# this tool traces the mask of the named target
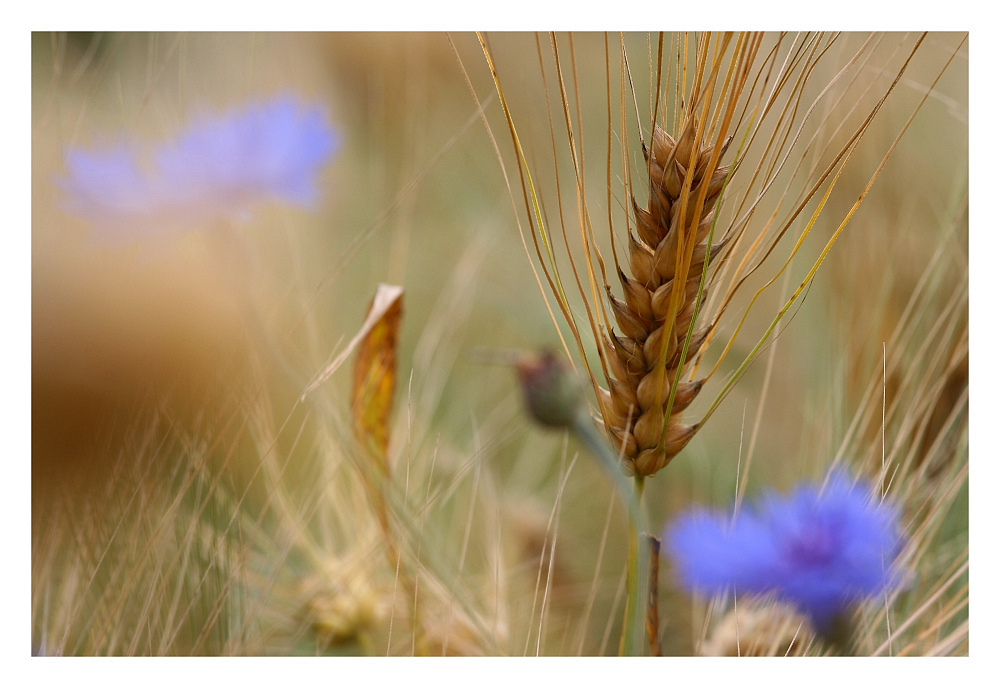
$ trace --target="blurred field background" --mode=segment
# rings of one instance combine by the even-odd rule
[[[475,34],[35,34],[32,44],[32,645],[41,654],[373,654],[600,655],[617,653],[625,580],[625,513],[606,477],[574,442],[534,426],[523,412],[511,370],[484,362],[480,351],[558,346],[558,340],[517,231],[516,213],[522,213],[507,132]],[[968,60],[962,46],[790,321],[689,447],[645,488],[655,527],[691,504],[732,505],[740,481],[746,494],[818,478],[838,455],[862,475],[877,476],[885,456],[899,467],[889,493],[901,498],[914,539],[915,583],[893,608],[898,637],[885,645],[885,610],[873,609],[860,649],[866,654],[968,654]],[[343,146],[323,179],[323,200],[315,212],[271,206],[240,227],[237,248],[207,232],[121,247],[97,243],[84,222],[64,213],[56,184],[67,145],[98,147],[122,134],[153,142],[168,139],[201,107],[215,110],[285,91],[328,106]],[[304,388],[359,329],[378,283],[402,285],[405,295],[387,494],[400,557],[389,557],[370,494],[375,472],[349,429],[349,365],[300,402]],[[841,219],[916,104],[964,37],[930,33],[826,212]],[[490,35],[529,152],[543,160],[552,147],[534,34]],[[694,654],[726,605],[691,601],[675,590],[667,561],[660,572],[664,654]],[[580,94],[587,113],[606,109],[603,35],[578,36],[575,67],[595,89]],[[847,34],[828,59],[830,71],[864,38]],[[638,71],[646,58],[648,36],[628,37]],[[777,296],[753,317],[768,323],[781,303]],[[836,226],[817,225],[814,254]],[[499,158],[476,105],[478,97],[501,154]],[[583,134],[606,138],[586,115]]]

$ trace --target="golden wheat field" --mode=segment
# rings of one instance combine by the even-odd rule
[[[31,499],[31,650],[36,655],[449,656],[768,655],[969,656],[969,37],[961,33],[88,33],[35,33],[31,36]],[[784,495],[844,473],[898,516],[898,583],[838,611],[836,633],[776,595],[692,592],[682,582],[666,528],[694,508],[741,515],[766,494]],[[552,375],[573,398],[547,396]]]

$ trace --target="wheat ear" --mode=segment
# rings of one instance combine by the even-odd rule
[[[633,199],[636,232],[629,232],[629,276],[619,267],[618,271],[625,297],[621,300],[608,288],[609,303],[620,332],[607,332],[602,343],[609,370],[608,388],[599,388],[603,418],[599,420],[612,435],[628,468],[638,476],[655,474],[683,449],[701,426],[682,422],[680,416],[702,388],[699,380],[681,381],[687,363],[697,354],[710,328],[693,331],[699,299],[703,296],[703,273],[724,242],[710,243],[715,207],[721,197],[730,167],[718,165],[726,146],[703,145],[697,118],[689,115],[676,139],[654,124],[650,147],[642,146],[649,177],[649,199],[645,210]]]

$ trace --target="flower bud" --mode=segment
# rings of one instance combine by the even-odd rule
[[[522,356],[515,364],[525,402],[530,413],[537,422],[550,427],[572,427],[576,420],[584,410],[583,392],[579,381],[556,354],[549,351]]]

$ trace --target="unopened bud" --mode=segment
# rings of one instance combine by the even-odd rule
[[[526,404],[530,413],[537,422],[550,427],[572,427],[583,409],[583,391],[579,380],[563,363],[556,354],[550,351],[544,351],[539,353],[525,355],[518,360],[515,365]]]

